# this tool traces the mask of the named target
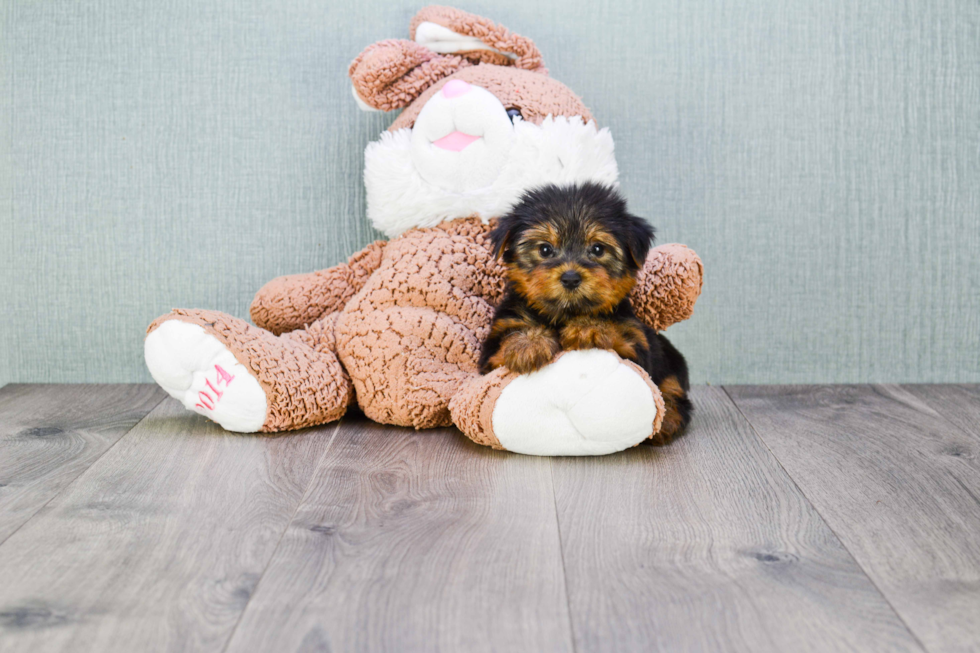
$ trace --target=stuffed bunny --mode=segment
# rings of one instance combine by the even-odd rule
[[[501,368],[481,377],[476,364],[504,283],[504,266],[493,256],[488,236],[494,219],[508,212],[525,190],[546,183],[598,182],[616,186],[618,174],[610,132],[597,128],[589,111],[570,89],[549,77],[534,43],[486,19],[447,7],[428,7],[413,17],[409,40],[387,40],[369,46],[350,66],[354,98],[365,110],[403,110],[388,130],[366,148],[364,176],[369,220],[390,239],[372,243],[344,263],[325,270],[276,278],[258,292],[250,309],[255,326],[216,311],[176,309],[149,325],[144,358],[155,381],[190,410],[209,417],[227,430],[245,432],[291,430],[338,420],[355,399],[366,416],[381,423],[424,428],[455,425],[473,441],[499,449],[538,455],[593,455],[618,451],[657,435],[665,407],[659,391],[642,369],[606,350],[564,352],[542,370],[521,376]],[[702,285],[702,263],[693,251],[679,244],[651,249],[630,297],[638,317],[658,331],[690,316]]]

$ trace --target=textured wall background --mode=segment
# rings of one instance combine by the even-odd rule
[[[698,250],[707,265],[706,288],[693,319],[668,332],[689,359],[696,382],[980,381],[980,3],[970,0],[895,3],[891,0],[709,0],[616,2],[459,2],[536,40],[553,75],[575,89],[616,137],[623,184],[634,209],[658,225],[661,242],[682,241]],[[393,118],[356,110],[345,74],[348,64],[369,42],[407,35],[408,20],[422,4],[374,0],[351,4],[318,0],[105,0],[38,2],[7,0],[0,9],[0,213],[3,301],[0,382],[148,381],[142,362],[142,333],[152,318],[174,306],[217,308],[244,317],[253,292],[273,276],[331,266],[377,236],[364,220],[361,151]]]

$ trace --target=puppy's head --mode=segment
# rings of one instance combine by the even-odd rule
[[[535,309],[552,318],[575,315],[593,315],[611,312],[629,293],[635,283],[636,272],[645,260],[653,240],[654,230],[645,220],[629,213],[625,202],[615,189],[601,184],[586,183],[566,186],[547,185],[525,193],[519,203],[501,219],[491,234],[495,254],[502,257],[508,268],[508,276],[516,291]]]

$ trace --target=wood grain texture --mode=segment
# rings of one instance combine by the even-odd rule
[[[548,460],[498,452],[472,444],[454,430],[415,432],[363,422],[343,427],[247,609],[227,651],[572,651],[551,480]]]
[[[8,385],[0,390],[0,544],[4,541],[51,499],[66,487],[164,399],[165,393],[155,385]]]
[[[940,385],[910,384],[902,385],[902,389],[919,398],[929,405],[945,419],[968,433],[980,436],[980,385],[974,384],[946,384]]]
[[[980,442],[979,434],[962,430],[940,416],[932,403],[898,386],[728,387],[737,405],[780,462],[918,638],[933,653],[980,650]]]
[[[868,651],[922,650],[900,619],[757,437],[720,388],[695,388],[692,396],[696,409],[690,433],[666,448],[639,447],[614,456],[590,459],[553,459],[555,487],[573,629],[577,651]]]
[[[303,494],[336,427],[309,430],[278,437],[230,434],[167,399],[78,479],[0,547],[0,647],[6,653],[17,651],[216,651],[227,641]]]

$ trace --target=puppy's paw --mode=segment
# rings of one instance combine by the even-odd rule
[[[589,320],[577,320],[571,321],[561,331],[561,345],[564,350],[594,349],[612,349],[616,339],[615,327],[608,322],[591,319]]]
[[[490,363],[493,368],[504,366],[519,374],[525,374],[538,370],[551,362],[561,349],[561,345],[550,330],[542,327],[519,331],[510,334],[502,341],[499,351],[490,359]]]
[[[607,318],[593,317],[583,317],[570,320],[561,330],[560,343],[564,350],[602,349],[615,351],[622,359],[634,359],[638,348],[646,348],[648,344],[642,329],[628,322],[617,322]]]

